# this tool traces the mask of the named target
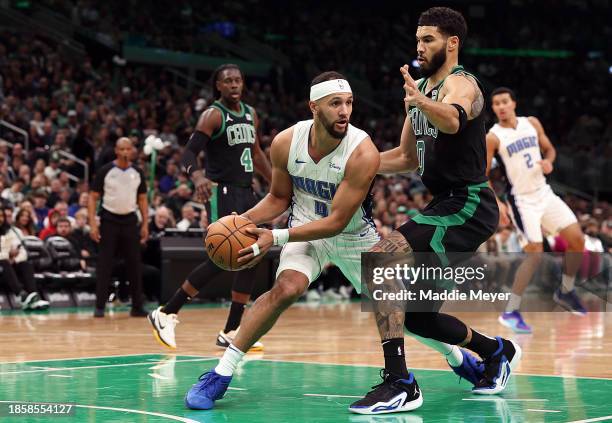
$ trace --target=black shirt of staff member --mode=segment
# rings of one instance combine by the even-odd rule
[[[148,212],[145,177],[141,170],[132,165],[131,159],[135,153],[133,143],[124,137],[117,140],[115,147],[116,160],[101,167],[96,174],[90,194],[88,208],[92,239],[100,244],[96,274],[96,303],[94,317],[104,317],[105,305],[108,298],[113,266],[117,257],[121,257],[125,261],[126,275],[130,285],[132,307],[130,315],[136,317],[146,317],[147,312],[143,307],[141,253],[140,244],[146,242],[148,235]],[[95,217],[97,203],[101,196],[101,202],[99,210],[100,222],[99,228]],[[142,219],[139,227],[136,211],[139,207]]]

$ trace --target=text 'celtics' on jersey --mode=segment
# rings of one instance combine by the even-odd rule
[[[416,137],[417,154],[419,163],[418,171],[424,184],[434,196],[456,188],[460,188],[486,181],[486,150],[485,131],[483,113],[468,122],[461,132],[456,134],[447,134],[442,132],[430,122],[422,111],[414,106],[410,106],[409,113],[412,127]],[[419,90],[436,102],[442,89],[445,79],[426,93],[427,79],[422,79],[418,86]],[[478,83],[475,77],[464,70],[462,66],[456,66],[450,74],[463,74],[474,79]]]
[[[210,107],[217,109],[221,114],[221,127],[213,134],[207,148],[205,163],[206,174],[208,178],[215,182],[244,186],[250,186],[254,169],[252,150],[256,140],[256,131],[254,119],[254,108],[240,101],[240,111],[238,112],[229,109],[220,102],[216,100]]]

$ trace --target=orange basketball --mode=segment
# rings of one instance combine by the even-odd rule
[[[256,225],[249,220],[240,216],[234,215],[228,215],[209,225],[207,234],[205,240],[205,248],[210,258],[216,265],[225,270],[232,271],[237,271],[243,269],[237,262],[238,252],[242,249],[252,245],[257,241],[257,237],[246,232],[246,228],[256,228]]]

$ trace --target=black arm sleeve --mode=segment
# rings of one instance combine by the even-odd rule
[[[201,131],[196,130],[191,136],[187,143],[183,154],[181,158],[181,169],[190,176],[193,171],[200,170],[197,159],[198,154],[206,148],[207,144],[210,140],[210,136]]]
[[[457,109],[459,116],[458,115],[459,123],[459,127],[457,133],[460,133],[465,127],[467,123],[468,119],[467,114],[465,110],[461,105],[454,103],[450,104]]]

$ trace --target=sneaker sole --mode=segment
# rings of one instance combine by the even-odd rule
[[[164,342],[159,333],[156,326],[153,321],[152,318],[151,314],[147,314],[147,319],[151,324],[153,328],[153,334],[155,338],[158,342],[161,345],[170,349],[176,349],[176,346],[173,346],[165,342]]]
[[[510,340],[515,349],[515,353],[512,359],[509,363],[510,371],[507,377],[504,385],[498,384],[494,388],[490,389],[486,388],[478,389],[471,391],[475,394],[484,395],[494,395],[499,393],[503,391],[506,387],[512,376],[512,373],[519,363],[522,357],[522,349],[514,341]]]
[[[403,405],[402,407],[391,410],[387,410],[375,412],[372,411],[372,408],[378,407],[360,408],[353,408],[349,407],[348,410],[353,413],[364,415],[375,415],[395,413],[405,412],[412,411],[421,407],[423,403],[423,398],[422,394],[415,400]]]
[[[512,325],[506,321],[503,317],[499,316],[498,318],[498,322],[502,325],[510,329],[514,332],[518,334],[531,334],[533,330],[530,330],[520,329]]]

